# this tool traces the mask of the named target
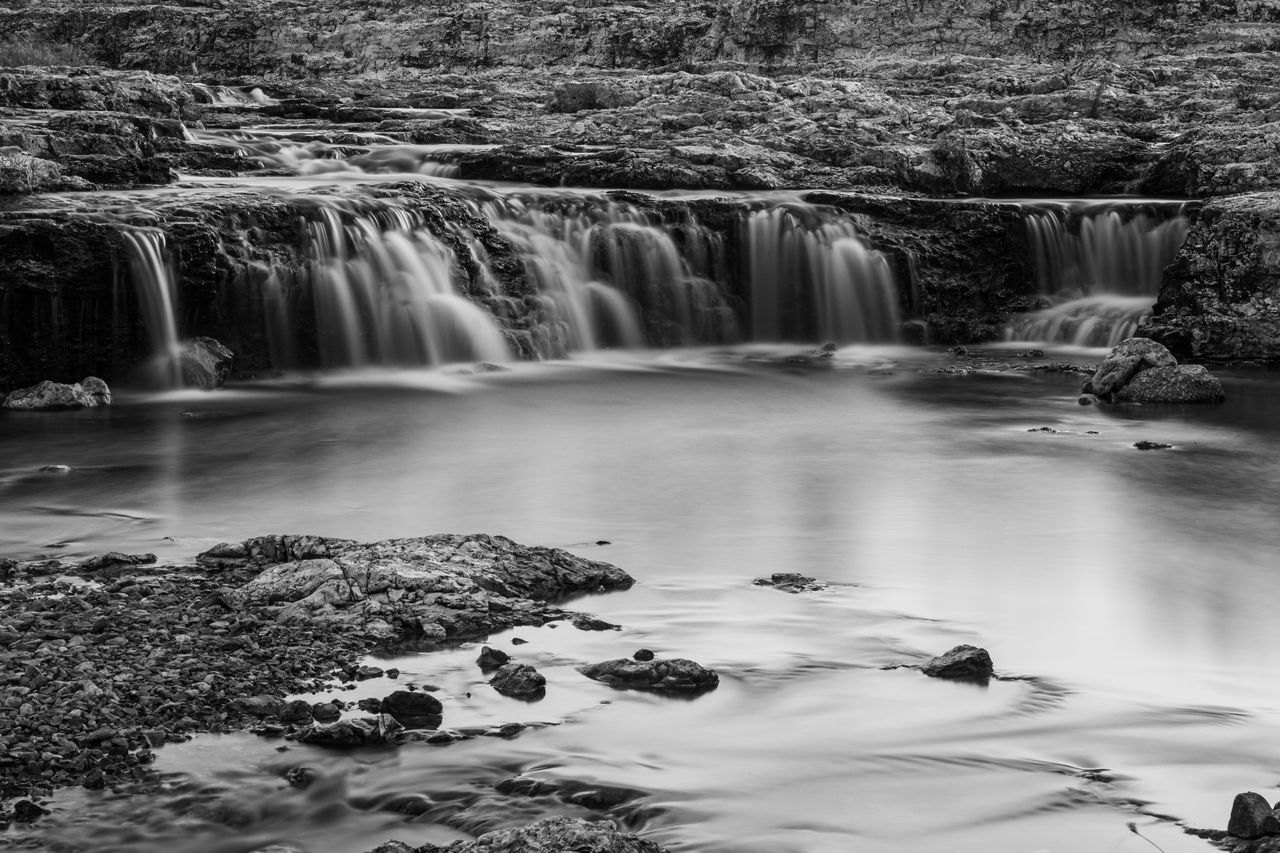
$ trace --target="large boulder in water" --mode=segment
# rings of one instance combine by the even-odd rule
[[[993,664],[989,654],[985,649],[969,645],[961,645],[929,660],[921,669],[925,675],[936,678],[963,680],[984,680],[993,676]]]
[[[1160,402],[1183,403],[1218,402],[1226,398],[1221,382],[1202,365],[1180,365],[1154,368],[1140,372],[1114,394],[1118,402]]]
[[[183,385],[187,387],[209,389],[221,387],[229,374],[235,353],[218,341],[209,337],[197,337],[182,342],[178,360]]]
[[[436,728],[442,720],[443,704],[435,697],[426,692],[398,690],[383,698],[379,707],[380,713],[390,715],[407,728]]]
[[[47,410],[87,408],[111,404],[111,393],[105,381],[95,377],[88,377],[78,383],[66,384],[45,380],[33,386],[16,390],[4,398],[3,408],[19,410]]]
[[[531,699],[539,697],[545,693],[546,678],[533,667],[526,664],[508,663],[497,669],[490,681],[490,685],[499,693],[510,697]]]
[[[1083,383],[1081,403],[1094,402],[1096,398],[1125,402],[1219,402],[1225,396],[1220,382],[1201,365],[1179,366],[1174,355],[1163,345],[1148,338],[1130,338],[1116,345],[1099,366],[1092,377]]]
[[[716,672],[688,659],[675,659],[642,661],[622,658],[580,667],[578,671],[589,678],[606,683],[613,687],[670,692],[700,692],[712,689],[718,685],[719,679]]]

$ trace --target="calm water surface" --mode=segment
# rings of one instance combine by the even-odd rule
[[[494,695],[473,663],[478,647],[395,657],[404,681],[439,685],[449,727],[514,721],[556,723],[515,737],[345,756],[243,736],[208,737],[160,751],[159,769],[174,772],[172,797],[138,802],[73,790],[37,831],[82,849],[246,851],[281,842],[311,853],[357,853],[390,838],[439,842],[552,814],[593,814],[550,798],[504,798],[491,786],[515,774],[635,788],[635,798],[612,814],[659,843],[680,851],[1150,851],[1126,826],[1130,821],[1168,853],[1210,849],[1177,825],[1224,827],[1233,793],[1253,789],[1280,798],[1280,693],[1267,662],[1279,645],[1280,375],[1260,371],[1225,373],[1229,401],[1221,407],[1078,407],[1078,378],[1060,375],[929,376],[916,371],[945,359],[916,351],[846,349],[837,369],[793,372],[702,351],[563,365],[525,365],[497,374],[405,373],[275,382],[214,393],[127,398],[111,410],[0,417],[0,554],[76,558],[105,550],[154,551],[164,560],[184,560],[215,542],[274,532],[317,533],[366,540],[440,532],[492,532],[616,563],[638,579],[635,589],[575,604],[625,628],[589,634],[567,625],[523,629],[489,638],[548,676],[548,698],[532,705]],[[642,646],[717,668],[721,688],[690,701],[610,690],[575,673],[576,664],[629,654]],[[936,681],[891,665],[916,662],[965,641],[988,647],[1004,679],[984,687]],[[795,596],[750,585],[753,577],[794,570],[830,581],[828,591]],[[325,779],[306,793],[288,789],[276,774],[300,762],[322,769]],[[405,793],[427,798],[432,808],[414,820],[378,808]],[[233,830],[207,813],[172,816],[191,797],[236,813]],[[1140,438],[1175,444],[1172,451],[1135,451]],[[345,699],[392,689],[378,679]],[[37,473],[52,463],[72,466],[67,476]]]

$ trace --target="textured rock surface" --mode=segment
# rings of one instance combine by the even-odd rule
[[[1272,806],[1259,794],[1254,792],[1246,792],[1237,795],[1234,799],[1227,828],[1229,834],[1238,838],[1253,839],[1268,835],[1280,835],[1280,823],[1273,812]]]
[[[1161,341],[1178,355],[1204,361],[1280,360],[1280,193],[1267,192],[1216,199],[1207,202],[1185,243],[1165,275],[1164,284],[1152,320],[1138,333]]]
[[[490,832],[470,841],[459,841],[447,846],[428,845],[419,849],[420,853],[551,853],[555,851],[574,851],[578,853],[663,853],[664,849],[653,843],[621,831],[610,821],[593,822],[565,817],[555,817],[541,820],[527,826]]]
[[[198,558],[207,565],[221,567],[250,564],[263,567],[255,578],[227,595],[232,604],[279,605],[276,617],[282,624],[333,623],[356,626],[368,635],[388,637],[463,638],[522,624],[538,624],[565,617],[565,612],[544,602],[571,593],[628,588],[634,582],[625,572],[609,564],[586,560],[557,549],[522,546],[500,536],[440,535],[411,539],[398,539],[363,545],[344,540],[299,536],[270,536],[216,547]]]
[[[681,658],[643,661],[623,658],[579,667],[578,671],[589,678],[622,688],[677,692],[700,692],[714,688],[719,682],[718,673],[690,660]]]
[[[111,394],[104,381],[95,377],[88,377],[79,383],[69,384],[43,381],[34,386],[14,390],[5,397],[2,404],[4,408],[16,410],[36,410],[90,408],[111,404]]]
[[[984,649],[968,645],[960,645],[939,656],[933,658],[923,665],[922,671],[926,676],[948,679],[987,679],[993,676],[993,666],[989,653]]]
[[[493,674],[489,683],[495,690],[503,695],[520,698],[533,698],[541,695],[545,692],[546,678],[533,667],[527,664],[507,663],[497,669]]]
[[[1117,402],[1141,402],[1196,403],[1219,402],[1226,398],[1221,382],[1202,365],[1179,365],[1179,366],[1153,368],[1139,372],[1134,378],[1114,395]]]

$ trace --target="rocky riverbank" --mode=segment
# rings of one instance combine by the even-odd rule
[[[213,548],[192,565],[156,565],[154,555],[105,554],[79,562],[0,560],[0,704],[7,712],[0,721],[0,796],[11,805],[0,820],[30,820],[40,816],[39,798],[62,786],[149,785],[155,749],[198,733],[250,730],[348,746],[371,740],[328,738],[342,709],[333,703],[286,702],[286,697],[374,676],[359,666],[359,657],[377,645],[402,641],[454,643],[508,627],[566,620],[589,631],[604,623],[549,603],[573,595],[631,586],[631,579],[616,567],[491,536],[440,536],[366,544],[318,537],[268,536]],[[381,743],[408,738],[416,703],[392,699],[374,712]],[[485,734],[510,736],[523,727],[457,731],[433,726],[419,738],[438,744]],[[349,734],[362,730],[360,717],[336,725]]]

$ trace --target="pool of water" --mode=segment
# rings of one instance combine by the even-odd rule
[[[364,540],[442,532],[492,532],[618,564],[639,580],[634,589],[574,603],[624,627],[618,632],[580,632],[567,624],[515,630],[488,639],[548,676],[547,699],[527,704],[493,694],[474,662],[479,646],[393,657],[404,681],[437,685],[449,727],[507,722],[550,723],[512,737],[342,755],[243,736],[204,737],[159,751],[171,792],[144,802],[89,791],[67,791],[34,831],[40,842],[96,850],[248,851],[279,843],[312,853],[358,853],[390,838],[435,843],[552,814],[593,814],[557,799],[502,796],[492,786],[521,772],[551,781],[635,789],[613,815],[655,842],[679,851],[1119,851],[1151,849],[1127,824],[1171,853],[1209,848],[1178,825],[1224,827],[1233,794],[1250,789],[1280,799],[1280,692],[1265,661],[1279,642],[1280,554],[1280,374],[1261,370],[1223,371],[1228,398],[1223,406],[1078,407],[1079,377],[1057,374],[927,375],[948,357],[894,348],[846,348],[832,369],[788,370],[741,352],[691,351],[523,366],[505,373],[390,372],[282,380],[210,393],[123,397],[113,408],[60,414],[8,413],[0,421],[0,554],[71,559],[107,550],[156,552],[163,560],[184,560],[213,543],[267,533],[316,533]],[[643,648],[699,661],[721,673],[720,689],[688,701],[613,690],[580,677],[573,667]],[[984,686],[936,681],[894,665],[915,663],[965,641],[988,648],[1003,679]],[[776,571],[798,571],[830,582],[826,591],[793,596],[750,583]],[[319,769],[323,783],[295,792],[278,774],[300,762]],[[407,795],[431,805],[415,818],[384,809]],[[237,812],[234,821],[178,806],[196,799]],[[1174,444],[1172,451],[1137,451],[1141,438]],[[371,696],[391,687],[381,678],[361,685]]]

